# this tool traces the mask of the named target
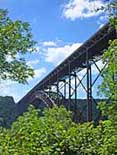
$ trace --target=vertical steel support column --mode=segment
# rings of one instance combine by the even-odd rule
[[[76,72],[74,72],[75,82],[75,107],[77,103],[77,76]]]
[[[44,82],[43,84],[43,92],[44,90]]]
[[[49,98],[50,96],[51,89],[50,82],[50,78],[49,80]]]
[[[68,110],[70,110],[71,100],[71,75],[70,62],[69,65],[69,101]]]
[[[57,73],[57,86],[56,84],[57,90],[57,105],[59,105],[59,82],[58,71]]]
[[[87,67],[87,121],[92,121],[92,79],[91,70],[91,66],[88,62]]]
[[[64,80],[64,96],[66,100],[66,80]]]
[[[75,93],[75,99],[74,112],[74,121],[77,122],[77,75],[75,71],[74,73],[75,87],[74,91]]]

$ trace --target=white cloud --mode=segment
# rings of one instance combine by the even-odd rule
[[[33,71],[35,72],[34,78],[39,78],[43,76],[46,72],[46,68],[42,67],[44,68],[37,69]]]
[[[50,62],[54,64],[55,65],[61,64],[59,63],[61,62],[66,58],[72,53],[80,46],[81,46],[82,43],[75,43],[71,45],[67,45],[60,47],[48,47],[46,51],[45,57],[45,61],[48,62]]]
[[[16,84],[17,86],[17,82],[9,80],[4,80],[6,81],[0,81],[0,88],[1,92],[0,90],[0,96],[13,96],[16,102],[18,100],[20,96],[16,89],[15,88]]]
[[[52,41],[45,41],[41,44],[43,44],[43,46],[56,46],[56,43]]]
[[[75,20],[77,18],[87,18],[99,15],[99,14],[103,12],[101,10],[97,12],[95,10],[105,5],[104,4],[101,0],[96,1],[82,0],[70,0],[69,3],[64,6],[63,12],[63,16],[68,19],[73,20]]]
[[[37,58],[36,60],[32,60],[27,62],[27,66],[28,65],[32,67],[35,65],[36,65],[40,62],[39,61]]]
[[[109,18],[109,14],[108,16],[106,12],[105,15],[100,16],[98,21],[97,22],[98,26],[99,24],[99,29],[103,27],[105,23],[107,23]]]
[[[33,78],[31,77],[28,78],[28,82],[32,81],[33,80],[42,78],[43,75],[47,72],[46,68],[42,67],[43,68],[35,69],[34,72],[34,77]]]
[[[0,80],[0,89],[4,89],[5,87],[9,87],[10,85],[14,85],[18,83],[16,81],[6,80]]]
[[[0,96],[13,96],[14,100],[17,102],[20,98],[24,96],[24,95],[27,91],[27,86],[29,85],[24,85],[24,88],[23,85],[21,84],[16,83],[18,82],[7,80],[3,81],[0,81],[0,91],[1,89],[0,94]],[[38,69],[34,70],[35,74],[34,78],[29,78],[28,81],[31,85],[31,83],[32,81],[40,79],[46,72],[46,68],[43,67],[43,68]],[[23,91],[22,88],[23,87]]]

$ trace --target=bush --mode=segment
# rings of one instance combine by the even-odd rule
[[[38,110],[37,110],[32,107],[30,107],[28,112],[24,113],[24,115],[19,117],[16,122],[12,125],[11,129],[7,129],[1,128],[0,137],[0,154],[3,155],[108,155],[112,155],[116,154],[115,149],[115,144],[114,129],[111,123],[111,121],[106,121],[100,122],[100,125],[95,128],[92,123],[76,124],[72,122],[70,112],[67,112],[65,108],[61,107],[60,108],[56,107],[55,107],[51,109],[45,109],[45,110],[42,117],[39,117],[39,115]]]

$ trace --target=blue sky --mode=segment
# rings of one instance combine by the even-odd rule
[[[32,30],[33,38],[38,42],[36,46],[37,51],[30,55],[26,55],[27,64],[33,67],[35,72],[35,76],[34,79],[28,79],[29,84],[27,85],[18,84],[18,83],[10,81],[6,81],[1,83],[1,90],[0,95],[7,96],[13,96],[16,102],[22,97],[34,86],[56,66],[63,60],[67,57],[77,48],[92,35],[106,22],[107,18],[105,14],[101,11],[97,13],[93,10],[105,4],[100,0],[95,1],[97,2],[93,2],[86,0],[30,0],[0,0],[0,9],[8,9],[10,17],[14,20],[18,19],[29,22],[31,26]]]

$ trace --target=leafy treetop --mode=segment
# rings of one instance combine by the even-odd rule
[[[8,17],[8,13],[7,10],[4,10],[0,9],[0,80],[5,80],[10,79],[16,81],[17,81],[20,83],[26,83],[28,78],[29,77],[33,77],[34,73],[33,69],[27,65],[25,60],[24,57],[25,54],[33,52],[35,50],[34,45],[35,47],[36,42],[32,40],[32,36],[30,27],[28,23],[27,22],[23,22],[19,20],[14,21]]]

